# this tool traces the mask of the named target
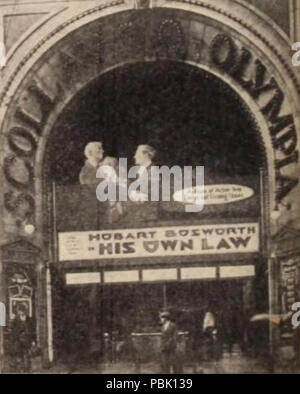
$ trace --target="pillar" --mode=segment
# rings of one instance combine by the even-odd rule
[[[6,300],[4,274],[4,265],[0,254],[0,302],[3,302],[6,306]],[[0,326],[0,375],[4,370],[4,366],[5,368],[4,361],[4,327]]]

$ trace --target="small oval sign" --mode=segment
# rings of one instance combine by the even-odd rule
[[[181,190],[174,193],[173,197],[174,201],[189,204],[202,204],[204,199],[204,205],[209,205],[226,204],[240,201],[251,197],[254,195],[254,191],[251,187],[246,186],[231,184],[217,184],[213,185],[209,185],[192,187]]]

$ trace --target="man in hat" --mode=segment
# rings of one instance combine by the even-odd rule
[[[79,177],[80,184],[98,184],[99,180],[96,176],[97,171],[103,160],[104,155],[104,151],[102,142],[91,142],[86,145],[84,152],[86,159],[85,164],[81,170]]]
[[[168,374],[172,372],[175,373],[179,373],[179,365],[177,357],[177,329],[176,324],[171,321],[170,313],[168,311],[160,312],[160,319],[162,328],[161,339],[161,372]]]

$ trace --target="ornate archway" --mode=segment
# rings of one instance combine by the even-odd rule
[[[261,140],[267,153],[268,193],[267,199],[266,226],[267,235],[275,230],[273,223],[269,228],[270,214],[276,203],[286,199],[294,205],[293,215],[300,210],[299,202],[297,198],[298,182],[296,175],[299,171],[298,158],[300,119],[297,107],[300,93],[300,80],[289,64],[289,43],[285,36],[266,19],[238,0],[233,8],[232,1],[223,1],[221,7],[218,1],[155,1],[151,2],[117,0],[99,5],[65,10],[44,25],[11,53],[3,81],[1,116],[1,133],[3,172],[2,220],[1,235],[4,244],[23,237],[40,247],[42,267],[51,259],[46,235],[51,229],[44,229],[43,216],[47,205],[45,200],[47,183],[42,175],[48,139],[56,121],[63,110],[78,92],[101,75],[115,68],[134,63],[167,60],[190,64],[212,74],[240,96],[257,123]],[[32,235],[25,231],[25,225],[33,225],[36,230]],[[41,330],[48,330],[46,321]],[[273,47],[276,40],[278,48]],[[45,275],[42,268],[41,278]]]

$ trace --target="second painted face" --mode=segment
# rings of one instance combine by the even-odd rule
[[[149,161],[150,158],[147,152],[146,152],[140,147],[138,147],[134,156],[135,161],[136,165],[140,165],[141,166],[145,164]]]

